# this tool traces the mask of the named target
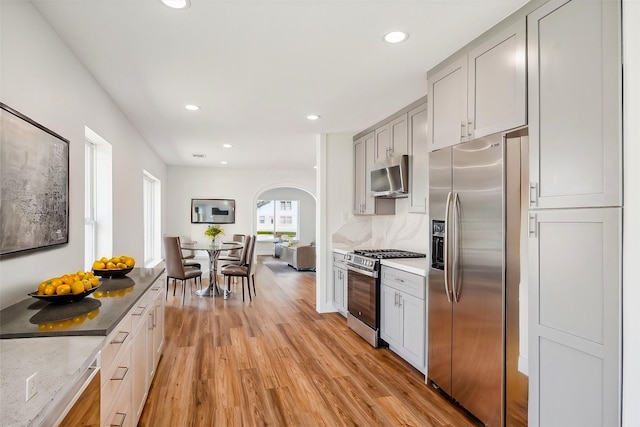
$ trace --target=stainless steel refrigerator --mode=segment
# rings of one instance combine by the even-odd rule
[[[522,255],[523,248],[521,236],[525,230],[528,174],[527,163],[528,141],[525,130],[507,135],[497,134],[429,153],[429,205],[432,245],[428,287],[428,380],[488,426],[526,425],[527,403],[527,376],[518,370],[518,358],[523,351],[519,340],[525,338],[524,324],[520,321],[520,310],[526,310],[520,298],[520,270],[527,257]]]

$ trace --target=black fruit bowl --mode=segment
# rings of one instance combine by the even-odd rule
[[[36,291],[28,294],[29,296],[46,301],[53,304],[66,304],[78,301],[84,298],[88,295],[94,292],[101,285],[98,285],[82,293],[78,294],[54,295],[38,295]]]
[[[115,278],[122,277],[132,271],[133,267],[129,267],[121,269],[93,269],[94,275],[105,278]]]

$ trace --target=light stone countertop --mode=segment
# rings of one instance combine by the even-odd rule
[[[381,260],[381,265],[394,268],[425,277],[427,277],[429,268],[429,258],[408,258],[404,259],[391,259]]]
[[[66,336],[60,337],[23,338],[0,340],[0,369],[1,375],[0,398],[0,425],[8,427],[18,427],[32,425],[40,425],[45,417],[66,397],[73,385],[93,361],[103,345],[104,336]],[[26,398],[26,378],[36,372],[37,393],[27,402]]]

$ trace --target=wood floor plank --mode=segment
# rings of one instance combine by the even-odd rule
[[[470,427],[477,424],[424,382],[424,376],[388,349],[374,349],[347,327],[345,318],[336,313],[319,314],[315,310],[315,272],[291,272],[276,274],[262,264],[264,257],[259,257],[256,275],[257,297],[243,302],[239,284],[232,288],[233,292],[227,299],[196,296],[188,286],[184,307],[181,303],[180,287],[175,297],[168,295],[165,314],[165,347],[139,425],[144,427],[183,426],[355,426],[391,426]]]

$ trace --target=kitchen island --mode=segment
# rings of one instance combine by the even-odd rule
[[[164,272],[164,268],[136,268],[123,279],[103,279],[99,289],[83,300],[94,300],[90,306],[93,311],[67,319],[63,313],[77,303],[56,307],[28,298],[0,311],[0,347],[0,425],[13,426],[42,425],[57,420],[74,397],[69,395],[73,387],[99,355],[106,343],[107,337],[137,306],[140,300],[145,297]],[[26,379],[36,372],[35,392],[30,400],[26,402]],[[45,319],[46,323],[34,323],[34,319]],[[38,317],[43,311],[47,315]],[[164,288],[156,286],[161,292]],[[98,308],[93,306],[99,301]],[[56,319],[56,313],[62,317]]]

